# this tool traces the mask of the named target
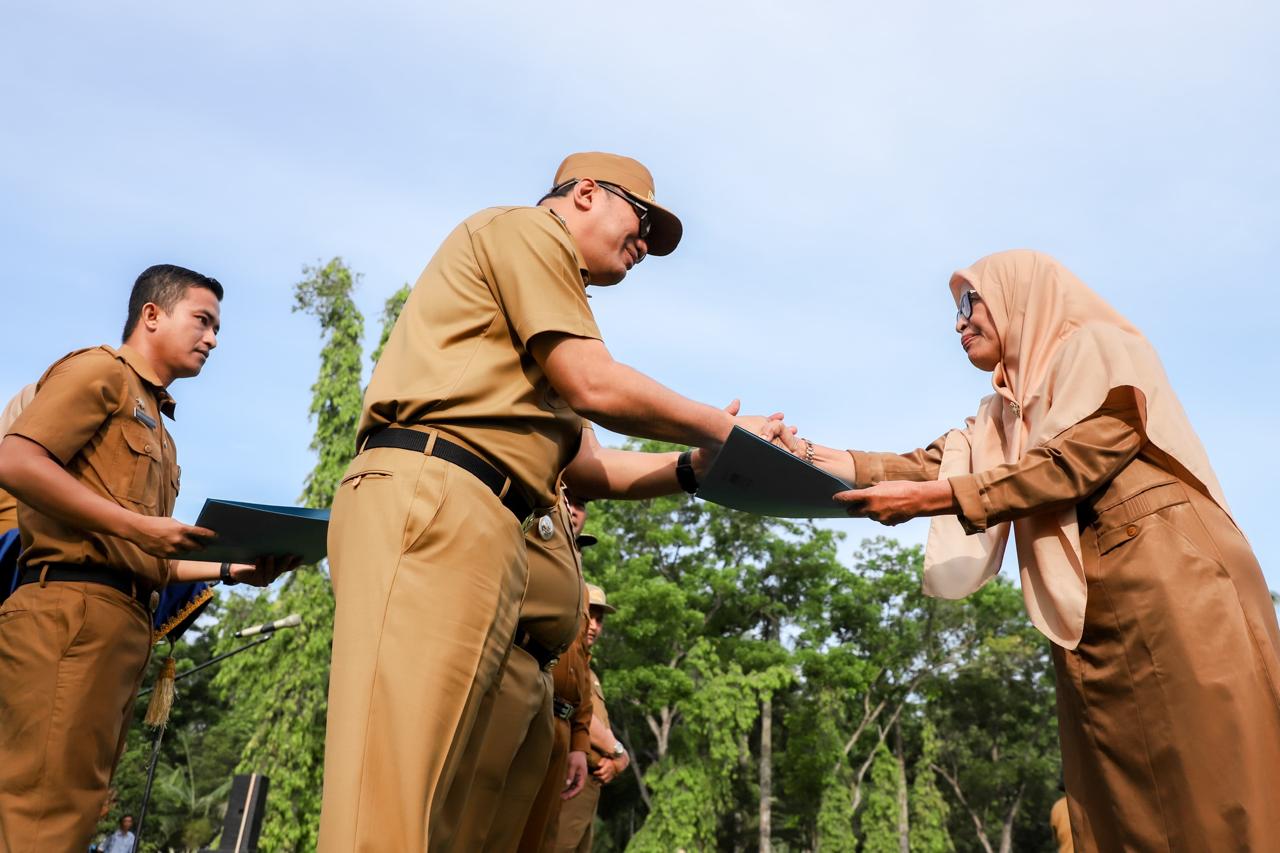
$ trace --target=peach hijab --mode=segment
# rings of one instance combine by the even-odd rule
[[[1019,460],[1027,451],[1045,443],[1098,410],[1112,389],[1133,388],[1147,439],[1184,470],[1179,471],[1230,514],[1203,447],[1172,390],[1154,348],[1135,327],[1052,257],[1035,251],[1015,250],[990,255],[951,276],[950,287],[957,302],[964,290],[975,289],[989,308],[1003,345],[1002,360],[993,373],[994,394],[984,398],[965,430],[953,430],[946,438],[939,478],[981,471]],[[1013,524],[1025,604],[1033,624],[1056,644],[1073,650],[1082,637],[1087,593],[1075,507],[1017,519]],[[926,546],[924,588],[928,595],[959,599],[978,589],[1000,570],[1010,523],[995,525],[984,532],[967,536],[955,515],[933,518]]]

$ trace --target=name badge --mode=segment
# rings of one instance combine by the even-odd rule
[[[151,429],[155,429],[158,423],[151,417],[147,413],[139,402],[135,407],[133,414],[134,418]]]

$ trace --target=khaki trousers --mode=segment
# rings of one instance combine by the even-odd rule
[[[592,776],[577,797],[564,802],[560,814],[557,839],[554,849],[558,853],[591,853],[594,823],[602,785]]]
[[[495,701],[489,727],[482,742],[470,795],[464,804],[460,829],[454,840],[455,849],[468,851],[491,850],[506,853],[515,849],[544,776],[552,748],[553,730],[551,674],[540,670],[535,659],[522,649],[514,648],[509,657]]]
[[[335,497],[329,531],[329,556],[336,606],[328,711],[324,788],[318,847],[324,853],[363,851],[420,851],[449,849],[476,764],[471,760],[487,727],[496,689],[511,643],[527,572],[523,535],[516,519],[475,476],[443,460],[394,448],[378,448],[361,453],[349,467]]]
[[[567,764],[571,735],[571,723],[567,720],[556,718],[554,722],[554,741],[551,755],[534,802],[523,830],[518,849],[522,853],[535,853],[552,850],[558,833],[559,815],[564,801],[561,796],[564,789],[567,772]]]
[[[35,583],[19,587],[0,609],[0,851],[7,853],[79,853],[87,849],[107,795],[111,776],[121,755],[136,696],[151,650],[151,624],[146,610],[129,596],[97,583],[52,582],[42,588]]]

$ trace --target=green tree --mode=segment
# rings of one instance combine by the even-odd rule
[[[863,851],[867,853],[899,853],[899,790],[903,783],[898,762],[884,741],[879,741],[874,752],[864,810],[860,820]]]
[[[380,359],[387,342],[411,291],[409,284],[404,284],[385,301],[381,319],[382,327],[379,342],[371,358],[375,363]]]
[[[999,579],[988,584],[960,605],[972,638],[959,664],[921,687],[928,699],[929,715],[938,732],[938,754],[931,766],[945,783],[952,802],[951,837],[963,849],[979,849],[989,853],[1041,848],[1049,843],[1047,818],[1060,772],[1055,719],[1054,689],[1048,642],[1028,623],[1019,590]]]
[[[947,827],[950,808],[937,783],[937,774],[933,767],[939,759],[941,748],[934,725],[926,718],[922,725],[920,751],[916,760],[910,794],[911,814],[910,853],[951,853],[954,849]]]
[[[304,628],[280,634],[262,648],[227,661],[216,679],[249,736],[238,766],[239,772],[262,772],[272,781],[261,841],[264,849],[302,851],[314,850],[321,802],[328,680],[334,609],[331,585],[322,565],[299,568],[283,582],[277,596],[263,595],[254,599],[250,616],[262,622],[299,612]],[[316,426],[311,446],[318,458],[300,497],[304,506],[328,507],[354,450],[356,429],[362,409],[361,378],[363,319],[351,298],[357,279],[338,257],[322,267],[304,268],[307,277],[295,286],[295,310],[308,312],[318,320],[324,339],[311,410]],[[219,648],[228,650],[236,643],[229,626],[221,626]]]

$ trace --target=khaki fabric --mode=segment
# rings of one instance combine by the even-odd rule
[[[491,208],[471,216],[447,237],[413,288],[374,372],[365,399],[358,440],[386,424],[429,425],[479,453],[512,477],[533,505],[547,510],[555,504],[557,479],[578,448],[582,419],[558,396],[527,348],[537,334],[555,332],[589,338],[601,337],[585,294],[585,265],[564,223],[549,208]]]
[[[1249,546],[1226,512],[1190,481],[1172,472],[1168,457],[1144,439],[1137,409],[1120,407],[1100,411],[1014,463],[952,480],[967,526],[976,529],[1049,506],[1075,506],[1088,589],[1083,636],[1074,650],[1054,645],[1060,739],[1075,848],[1080,851],[1143,850],[1266,850],[1280,837],[1280,810],[1273,808],[1280,785],[1280,630],[1262,572]],[[933,480],[937,469],[926,452],[917,471],[884,453],[879,461],[904,479]],[[871,461],[855,453],[855,464]]]
[[[1074,849],[1070,821],[1068,801],[1065,795],[1054,802],[1050,814],[1050,821],[1051,827],[1057,847],[1057,853],[1074,853]]]
[[[34,396],[37,385],[33,383],[24,387],[19,393],[14,396],[0,413],[0,438],[7,434],[11,425],[18,415]],[[17,514],[17,502],[15,497],[3,489],[0,489],[0,534],[18,527]]]
[[[561,795],[564,790],[570,746],[570,723],[557,717],[554,721],[554,737],[553,746],[545,773],[524,827],[517,849],[521,853],[541,853],[554,849],[559,827],[559,817],[564,801]]]
[[[529,581],[520,610],[520,627],[528,632],[546,648],[561,651],[567,649],[578,634],[581,622],[583,584],[580,552],[570,539],[571,521],[566,501],[562,499],[557,504],[555,511],[534,525],[525,537],[529,556]]]
[[[560,811],[556,842],[552,849],[558,853],[590,853],[592,848],[594,823],[602,788],[600,783],[593,777],[588,780],[581,793],[576,797],[564,802]]]
[[[39,381],[37,394],[11,425],[7,434],[21,436],[41,445],[88,489],[134,512],[152,516],[170,516],[181,482],[175,447],[161,416],[174,417],[174,401],[161,386],[149,362],[126,344],[117,350],[106,345],[73,353],[53,364]],[[131,571],[150,586],[161,587],[168,581],[169,561],[147,554],[131,542],[106,535],[80,531],[20,503],[18,509],[23,548],[20,561],[25,567],[51,562],[102,564]]]
[[[612,729],[608,714],[601,685],[598,676],[593,672],[589,672],[591,695],[591,700],[594,716],[602,721],[606,727]],[[596,766],[601,759],[614,757],[610,754],[602,752],[593,745],[588,756],[592,767]]]
[[[553,688],[555,697],[574,706],[576,710],[570,720],[556,719],[555,741],[548,765],[524,829],[520,845],[522,851],[551,850],[555,842],[567,768],[568,753],[575,751],[590,754],[590,724],[593,707],[590,698],[590,656],[586,642],[587,626],[585,606],[581,613],[579,633],[553,670]]]
[[[0,771],[0,849],[8,853],[80,853],[88,848],[116,764],[122,752],[135,698],[149,658],[151,634],[150,616],[134,599],[101,584],[61,582],[20,586],[0,607]]]
[[[456,849],[472,851],[490,850],[502,853],[516,848],[543,778],[552,753],[554,734],[551,700],[552,687],[550,674],[540,670],[535,659],[520,648],[514,648],[508,659],[494,704],[494,709],[479,752],[474,782],[463,806],[460,827],[454,841]]]
[[[476,477],[444,460],[394,448],[377,448],[361,453],[350,465],[336,494],[329,531],[329,557],[336,604],[319,849],[323,853],[448,850],[458,823],[457,807],[469,789],[476,766],[463,758],[475,751],[471,739],[483,737],[516,625],[519,602],[526,584],[527,563],[520,523]]]
[[[489,727],[479,747],[475,780],[462,809],[462,825],[455,842],[458,849],[508,851],[516,848],[547,770],[553,743],[552,674],[538,669],[535,659],[520,648],[513,649],[502,677]],[[524,535],[528,562],[528,581],[520,612],[518,632],[528,631],[547,648],[559,648],[568,644],[578,626],[582,585],[579,552],[570,540],[571,525],[566,502],[562,498],[554,513],[541,519]],[[561,659],[552,670],[559,673],[565,663]]]

